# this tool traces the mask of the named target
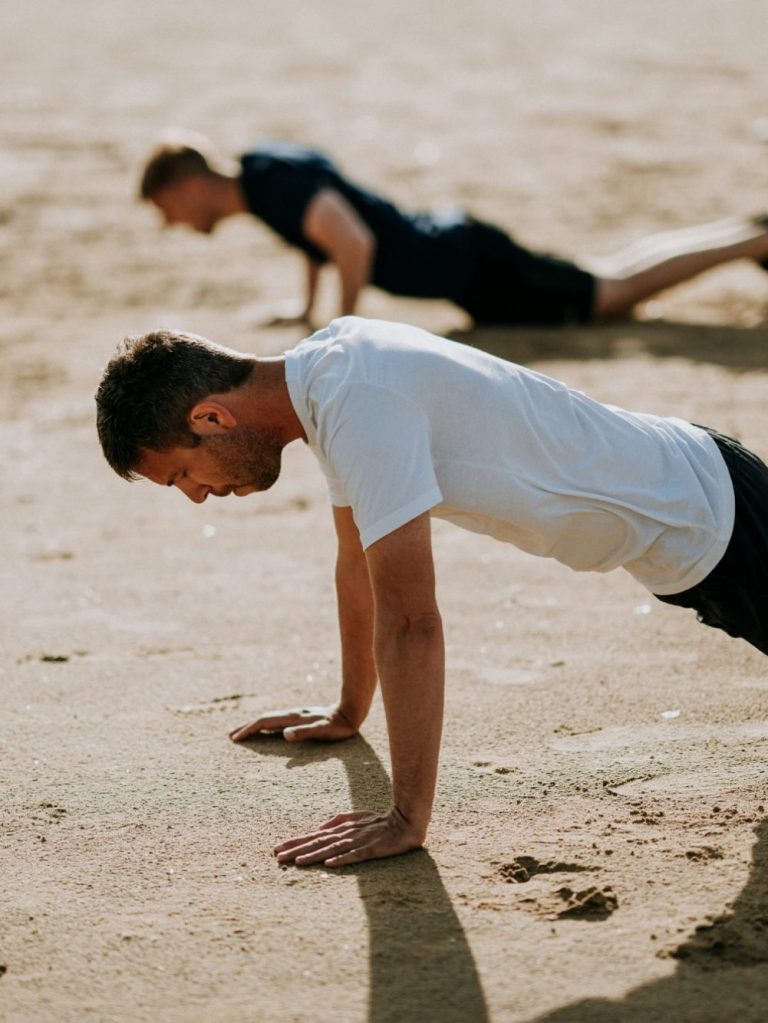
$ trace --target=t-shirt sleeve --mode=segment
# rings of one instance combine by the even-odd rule
[[[429,422],[422,408],[409,399],[386,389],[367,385],[360,385],[349,390],[328,427],[326,435],[318,438],[325,454],[325,472],[333,504],[351,506],[364,549],[441,502],[442,495],[436,476],[432,458]]]
[[[348,507],[350,503],[341,485],[331,467],[325,460],[321,460],[319,464],[324,475],[330,500],[332,505],[338,507]]]
[[[320,261],[324,261],[326,257],[305,239],[302,227],[305,214],[311,202],[320,191],[333,186],[332,176],[324,162],[308,159],[304,161],[276,161],[263,181],[258,213],[263,220],[289,242],[302,248]]]

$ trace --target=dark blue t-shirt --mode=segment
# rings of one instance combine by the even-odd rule
[[[268,141],[241,157],[243,191],[249,209],[287,242],[301,249],[315,262],[326,262],[326,256],[306,239],[302,231],[302,222],[309,203],[322,189],[331,189],[342,195],[372,231],[377,242],[371,283],[389,292],[423,298],[446,298],[460,303],[467,291],[472,259],[471,220],[459,209],[411,214],[403,213],[387,200],[348,181],[323,153],[291,143]]]

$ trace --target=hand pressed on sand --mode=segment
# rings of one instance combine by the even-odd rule
[[[423,844],[426,829],[418,831],[397,808],[393,807],[386,815],[378,815],[370,811],[363,811],[339,814],[315,831],[303,836],[292,838],[275,847],[274,853],[280,863],[294,862],[298,865],[309,865],[319,863],[333,867],[396,855],[418,848]]]
[[[340,741],[354,736],[358,730],[344,715],[336,705],[330,705],[269,711],[252,722],[229,733],[230,738],[236,743],[260,734],[273,734],[282,732],[283,737],[288,741],[300,741],[310,739],[322,741]]]

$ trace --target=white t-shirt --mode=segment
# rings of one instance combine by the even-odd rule
[[[365,548],[426,511],[479,533],[487,533],[535,555],[552,557],[575,570],[605,572],[621,566],[655,594],[679,593],[704,579],[723,556],[734,525],[734,494],[727,468],[711,436],[682,420],[629,412],[597,402],[551,378],[486,353],[401,324],[345,316],[285,353],[287,384],[293,406],[327,478],[332,504],[351,507]]]

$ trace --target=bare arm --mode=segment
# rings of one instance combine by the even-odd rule
[[[342,659],[342,686],[340,710],[348,720],[358,728],[367,716],[375,691],[377,677],[373,649],[374,614],[372,593],[367,560],[361,545],[359,534],[350,507],[334,507],[333,511],[338,543],[336,570],[336,588]]]
[[[279,860],[307,864],[321,862],[333,866],[399,854],[424,843],[435,791],[442,724],[444,681],[444,646],[441,621],[436,601],[429,518],[427,512],[371,546],[366,554],[374,598],[374,649],[387,719],[392,762],[393,806],[384,816],[366,811],[339,815],[316,831],[284,842],[275,851]]]
[[[324,189],[315,196],[307,208],[302,223],[304,236],[319,249],[336,265],[340,278],[340,315],[352,314],[355,310],[360,291],[369,283],[377,241],[372,232],[349,202],[338,192],[332,189]]]
[[[311,321],[311,317],[315,301],[320,270],[320,265],[308,256],[306,261],[305,296],[305,303],[302,315],[302,319],[309,324]]]
[[[312,313],[315,301],[321,265],[308,257],[305,261],[305,295],[303,304],[299,305],[293,301],[282,304],[279,311],[267,319],[263,325],[270,327],[304,324],[310,327],[312,326]]]
[[[337,704],[270,711],[230,734],[233,741],[241,741],[260,733],[281,731],[288,741],[311,739],[333,741],[347,738],[357,733],[367,715],[376,689],[376,672],[373,653],[373,602],[367,562],[350,507],[334,507],[333,512],[338,544],[336,567],[336,586],[342,660],[342,681],[340,698]]]
[[[391,754],[394,805],[424,839],[429,821],[434,795],[443,716],[444,674],[444,644],[441,619],[436,600],[429,513],[425,513],[370,548],[368,557],[375,598],[375,652],[387,720]]]

